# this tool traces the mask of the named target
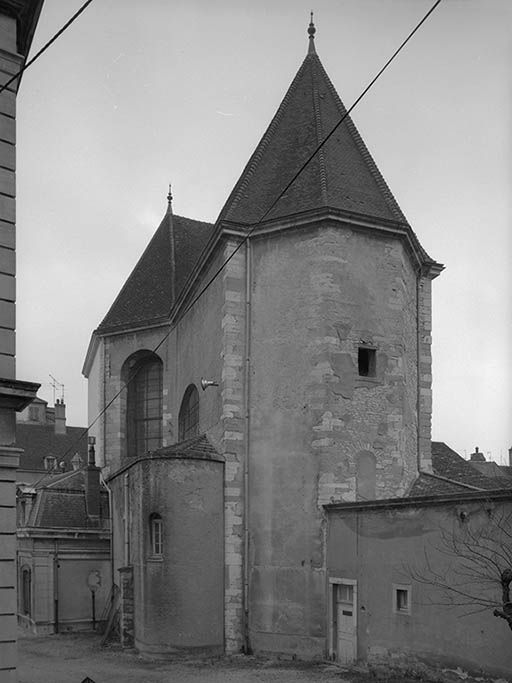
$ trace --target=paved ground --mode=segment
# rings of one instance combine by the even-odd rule
[[[337,667],[326,664],[305,664],[290,662],[279,662],[249,657],[235,657],[227,659],[183,659],[171,662],[149,661],[133,653],[123,651],[116,647],[101,648],[95,635],[64,635],[37,637],[22,632],[19,636],[19,683],[81,683],[87,675],[97,683],[179,683],[238,683],[274,682],[289,683],[315,682],[328,683],[352,683],[353,677],[346,678]]]
[[[102,648],[99,644],[99,637],[93,634],[72,634],[37,637],[20,630],[18,643],[19,663],[19,683],[81,683],[87,677],[98,683],[297,683],[417,683],[421,681],[435,681],[441,683],[483,683],[484,678],[472,679],[463,672],[446,669],[432,676],[416,671],[413,678],[405,677],[381,668],[370,672],[360,668],[349,671],[328,663],[313,663],[290,662],[243,656],[218,659],[199,659],[185,658],[174,661],[153,661],[142,658],[134,653],[123,651],[117,646]],[[503,679],[494,679],[494,683],[508,683]]]
[[[37,637],[22,631],[19,635],[18,647],[19,655],[19,683],[81,683],[87,675],[96,683],[239,683],[307,683],[362,683],[373,679],[360,672],[349,673],[327,663],[313,664],[309,663],[277,661],[244,656],[221,659],[184,659],[170,662],[150,661],[130,652],[123,651],[115,646],[103,648],[99,645],[98,637],[92,634],[72,635],[57,635]],[[409,683],[412,679],[391,678],[395,683]]]

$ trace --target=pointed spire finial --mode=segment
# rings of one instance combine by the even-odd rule
[[[172,198],[173,200],[171,189],[171,185],[169,182],[169,189],[167,197],[168,203],[167,211],[168,213],[172,213]]]
[[[308,54],[316,54],[315,46],[314,41],[314,36],[316,32],[316,30],[315,26],[313,22],[313,11],[311,11],[311,16],[310,23],[308,29],[309,39],[309,43]]]

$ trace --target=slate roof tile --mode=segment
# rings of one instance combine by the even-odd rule
[[[473,486],[480,489],[487,490],[506,488],[510,488],[511,482],[505,478],[489,477],[476,470],[472,465],[443,442],[432,442],[432,463],[434,473],[438,474],[452,480]]]
[[[347,112],[315,51],[311,52],[305,58],[275,115],[230,195],[219,218],[247,225],[259,221],[280,192],[309,158],[319,144]],[[313,158],[272,210],[267,218],[288,216],[310,209],[324,207],[336,208],[349,212],[400,223],[408,227],[407,221],[376,165],[350,117],[346,116],[344,121],[320,151]]]
[[[92,523],[87,514],[85,492],[85,471],[83,469],[52,476],[50,475],[36,485],[38,499],[28,525],[45,528],[72,528],[76,529],[97,528],[97,524]],[[106,527],[109,518],[108,503],[108,494],[104,487],[100,494],[100,527]]]
[[[508,477],[512,478],[512,472],[508,471],[512,469],[507,466],[502,466],[492,461],[480,461],[468,460],[469,464],[475,469],[485,476],[488,477],[492,477],[502,479],[508,478]],[[512,486],[512,479],[510,483]]]
[[[446,494],[467,492],[470,490],[468,487],[433,476],[422,472],[418,476],[409,492],[408,497],[441,495]]]
[[[498,490],[511,488],[511,481],[505,477],[495,477],[484,475],[476,469],[468,462],[443,442],[432,442],[432,462],[433,476],[426,473],[420,473],[410,490],[408,496],[437,495],[475,490]]]
[[[66,469],[71,469],[71,460],[77,451],[82,459],[83,463],[87,463],[87,431],[85,427],[66,427],[66,434],[55,434],[55,425],[51,423],[42,425],[17,423],[16,428],[16,446],[25,450],[20,458],[20,471],[27,470],[44,470],[44,456],[54,456],[57,460],[57,465],[63,460],[66,464]]]
[[[213,231],[214,226],[209,223],[171,214],[167,212],[150,242],[97,330],[101,333],[108,333],[132,327],[139,327],[166,321],[170,313],[173,304],[183,287]]]
[[[202,434],[184,441],[160,448],[150,453],[150,456],[186,457],[195,458],[218,460],[224,461],[224,457],[216,450],[205,434]]]

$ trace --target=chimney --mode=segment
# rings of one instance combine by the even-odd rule
[[[66,407],[63,400],[57,399],[55,403],[55,434],[66,434],[66,422],[65,409]]]
[[[88,463],[85,472],[85,481],[86,509],[90,521],[98,523],[100,516],[100,468],[95,465],[95,451],[94,447],[95,437],[89,437]]]
[[[486,462],[485,457],[483,453],[479,452],[479,447],[475,447],[475,452],[470,454],[470,461],[479,462]]]
[[[511,446],[508,450],[509,458],[509,466],[512,467],[512,448]]]

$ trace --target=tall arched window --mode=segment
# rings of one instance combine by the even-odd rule
[[[196,386],[191,383],[186,390],[182,402],[179,414],[179,440],[181,441],[192,437],[198,435],[199,431],[199,395]]]
[[[156,354],[148,352],[143,354],[138,354],[128,360],[127,393],[126,433],[127,443],[126,453],[131,457],[139,456],[161,447],[162,437],[162,363]]]

